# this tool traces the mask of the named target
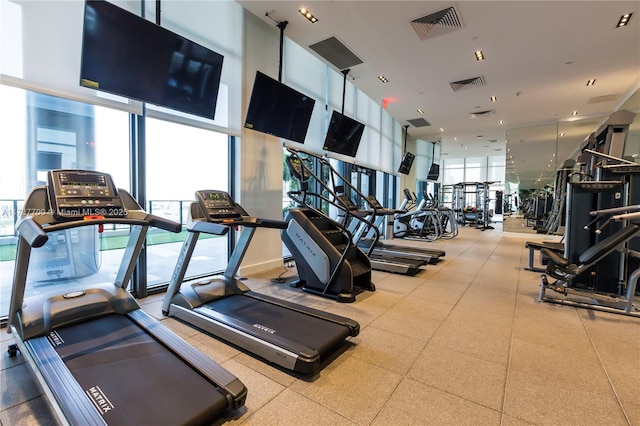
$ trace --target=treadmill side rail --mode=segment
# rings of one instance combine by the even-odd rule
[[[217,385],[222,392],[226,395],[229,408],[234,409],[238,409],[244,405],[247,394],[247,390],[244,384],[232,374],[171,331],[162,325],[152,317],[140,309],[130,313],[129,317],[142,327],[150,334],[160,341],[178,356],[196,369],[204,376]]]

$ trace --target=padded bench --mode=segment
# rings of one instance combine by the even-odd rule
[[[564,251],[564,243],[560,242],[541,242],[527,241],[525,244],[525,248],[529,248],[528,266],[523,269],[535,272],[546,272],[546,268],[542,267],[538,267],[534,265],[534,253],[536,250],[547,249],[553,252],[562,254]],[[543,261],[540,263],[545,264],[543,256]]]

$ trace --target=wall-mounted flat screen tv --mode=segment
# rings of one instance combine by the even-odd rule
[[[427,180],[436,181],[439,179],[439,164],[433,163],[430,167],[429,174],[428,172]]]
[[[408,175],[410,172],[413,162],[415,158],[415,155],[410,152],[406,152],[403,157],[400,165],[398,171],[398,173]]]
[[[314,106],[315,100],[257,70],[244,127],[299,143],[304,143]]]
[[[364,131],[365,125],[334,110],[331,118],[325,139],[323,149],[332,152],[352,157],[355,157]]]
[[[214,118],[223,62],[223,56],[211,50],[106,1],[86,1],[85,5],[81,60],[80,85],[210,119]]]

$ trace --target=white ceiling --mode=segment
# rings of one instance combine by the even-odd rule
[[[355,85],[373,99],[382,102],[387,99],[387,111],[405,126],[408,119],[425,118],[431,126],[408,128],[409,137],[441,141],[443,158],[452,158],[508,154],[507,180],[520,182],[524,188],[540,186],[554,178],[555,165],[573,154],[582,141],[640,87],[640,1],[462,1],[454,2],[428,1],[267,1],[239,1],[246,9],[275,27],[275,21],[289,21],[284,34],[312,53],[307,47],[334,35],[364,62],[350,68],[349,75]],[[421,41],[409,22],[451,6],[455,8],[463,24],[462,28]],[[448,83],[481,76],[487,85],[454,91]],[[319,19],[313,24],[305,19],[297,10],[304,5]],[[627,27],[615,28],[621,16],[630,12],[634,13]],[[479,118],[471,118],[471,113],[493,109],[496,114]],[[474,53],[483,50],[486,59],[477,62]],[[382,74],[390,81],[384,85],[377,79]],[[640,112],[640,99],[636,98],[634,109]],[[595,85],[586,87],[588,79],[596,79]],[[491,96],[497,96],[497,102],[491,102]]]

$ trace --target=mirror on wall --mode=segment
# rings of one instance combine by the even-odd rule
[[[555,123],[510,129],[506,133],[507,137],[506,162],[506,194],[518,194],[521,198],[537,190],[552,190],[556,183],[557,170],[561,168],[565,160],[577,158],[587,137],[604,123],[611,113],[620,110],[627,110],[637,114],[628,131],[625,143],[624,158],[640,163],[640,90],[638,90],[619,107],[614,109],[607,115],[559,121]]]

